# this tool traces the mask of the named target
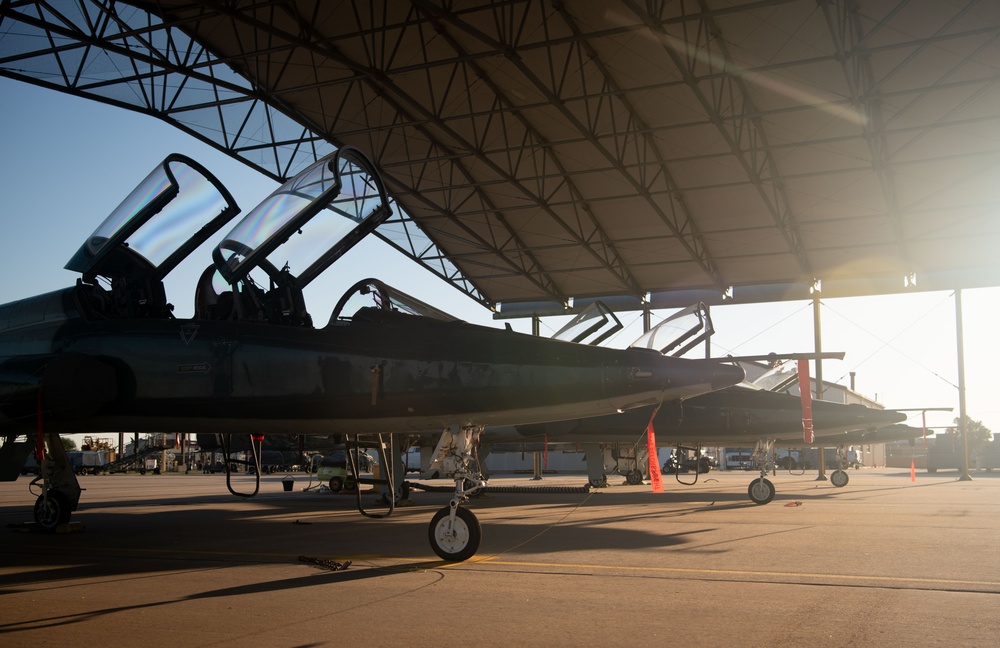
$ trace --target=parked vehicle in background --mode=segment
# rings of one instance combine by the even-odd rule
[[[320,483],[326,483],[332,492],[339,492],[343,490],[352,491],[357,488],[357,481],[355,475],[351,472],[347,456],[345,451],[333,451],[321,457],[314,457],[311,472],[316,473],[317,479]],[[359,452],[358,457],[358,469],[362,472],[371,472],[372,468],[376,463],[373,457],[368,452]]]

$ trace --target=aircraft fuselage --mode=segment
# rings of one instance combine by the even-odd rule
[[[802,412],[799,398],[786,394],[734,387],[700,395],[681,402],[666,403],[657,413],[653,421],[657,441],[661,443],[751,443],[762,438],[795,441],[802,441]],[[503,434],[491,434],[490,438],[500,443],[517,440],[546,438],[551,442],[596,442],[633,441],[644,432],[653,412],[653,407],[644,407],[615,415],[547,424],[517,426],[516,430],[507,429]],[[813,400],[812,405],[813,426],[816,436],[830,436],[858,430],[871,430],[903,421],[906,416],[898,412],[874,409],[858,404],[849,405]]]
[[[708,391],[738,381],[743,371],[732,365],[668,358],[644,349],[612,350],[538,338],[505,330],[380,311],[318,328],[274,325],[262,322],[139,318],[87,321],[74,306],[73,288],[0,307],[0,365],[1,432],[31,432],[40,387],[47,431],[65,433],[94,431],[322,434],[386,431],[427,431],[455,425],[516,424],[592,416]]]

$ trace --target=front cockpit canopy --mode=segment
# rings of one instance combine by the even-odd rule
[[[101,224],[87,239],[65,267],[81,273],[84,284],[90,293],[87,300],[101,317],[162,317],[170,314],[162,282],[163,278],[198,247],[241,211],[228,191],[211,173],[185,155],[173,154],[164,159]],[[99,276],[110,282],[111,293],[107,296],[96,282]]]
[[[169,156],[150,173],[89,237],[65,267],[87,276],[99,275],[112,279],[123,274],[122,260],[114,254],[126,247],[133,263],[145,267],[150,278],[161,279],[191,252],[239,212],[239,208],[223,185],[200,165],[184,156],[175,154]]]

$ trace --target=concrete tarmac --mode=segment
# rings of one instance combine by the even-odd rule
[[[846,488],[784,471],[771,478],[779,493],[770,505],[754,506],[746,495],[752,473],[709,473],[687,487],[664,475],[665,493],[611,479],[612,487],[578,494],[494,494],[469,503],[484,528],[479,554],[463,564],[441,562],[428,545],[428,521],[449,500],[449,494],[414,492],[413,504],[380,521],[358,515],[353,496],[302,491],[307,478],[297,474],[293,492],[284,492],[278,475],[264,477],[260,494],[249,500],[228,495],[223,475],[118,475],[81,477],[85,493],[73,520],[83,525],[79,532],[52,534],[24,532],[15,526],[32,518],[27,476],[0,488],[0,646],[64,645],[227,646],[577,646],[581,645],[812,646],[994,646],[1000,643],[1000,473],[972,472],[973,481],[958,481],[956,472],[910,475],[909,469],[853,470]],[[496,476],[490,485],[575,486],[585,483],[583,475],[547,475],[540,483],[525,476]],[[345,571],[329,571],[315,561],[352,561]],[[237,486],[252,489],[252,477],[239,477]]]

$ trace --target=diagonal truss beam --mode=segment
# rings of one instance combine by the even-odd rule
[[[404,181],[401,176],[389,174],[385,178],[388,185],[406,193],[414,200],[422,202],[430,209],[444,216],[462,230],[484,250],[490,251],[496,259],[508,266],[552,298],[565,302],[568,298],[544,271],[537,260],[476,181],[461,158],[468,153],[500,174],[505,182],[518,186],[516,178],[506,173],[447,125],[445,121],[395,83],[390,75],[373,71],[373,67],[343,54],[330,38],[316,30],[312,25],[299,21],[299,33],[292,33],[278,29],[270,21],[252,18],[243,13],[219,8],[217,13],[282,41],[295,43],[296,47],[336,62],[353,72],[352,83],[366,84],[399,115],[399,128],[419,131],[421,138],[429,142],[474,192],[487,213],[493,214],[494,220],[505,232],[504,236],[489,241],[454,216],[454,211],[445,205],[430,203],[419,187]],[[325,134],[332,141],[337,141],[337,124],[328,125],[314,124],[314,128]],[[282,96],[280,75],[271,79],[274,94]],[[458,147],[443,144],[441,133],[450,141],[459,143]],[[541,200],[522,186],[521,190],[533,200]],[[448,188],[455,189],[449,181]]]
[[[901,2],[866,33],[862,25],[861,6],[857,0],[821,0],[820,4],[850,91],[852,103],[865,112],[864,138],[871,155],[873,168],[878,178],[886,208],[886,215],[903,259],[908,267],[913,268],[915,260],[910,251],[894,176],[895,163],[893,158],[940,125],[961,123],[949,119],[969,103],[995,87],[1000,79],[994,78],[963,79],[950,84],[947,79],[955,75],[967,61],[968,57],[942,74],[930,84],[920,88],[910,88],[905,92],[914,96],[896,112],[901,115],[933,91],[973,84],[982,87],[932,123],[921,125],[905,144],[889,150],[888,133],[905,131],[892,129],[893,118],[886,119],[881,108],[884,95],[883,87],[906,66],[931,47],[947,39],[979,33],[983,41],[969,56],[973,56],[985,50],[1000,37],[995,28],[988,27],[973,31],[954,32],[953,28],[978,4],[978,0],[970,0],[938,28],[930,37],[907,43],[910,52],[880,78],[876,78],[871,61],[872,49],[868,44],[869,40],[888,25],[892,18],[906,7],[907,2]]]
[[[683,37],[672,35],[663,16],[651,14],[647,8],[656,3],[661,12],[667,9],[667,2],[640,4],[634,0],[625,0],[626,5],[659,39],[666,54],[675,64],[690,88],[756,190],[784,239],[801,272],[808,277],[814,274],[784,187],[784,183],[767,139],[767,135],[745,82],[734,66],[726,44],[716,23],[704,0],[680,0],[680,10],[674,5],[671,10],[675,15],[669,22],[672,28],[680,27]],[[708,93],[701,88],[706,79],[709,85]],[[679,21],[686,16],[689,20]]]
[[[0,75],[6,77],[156,117],[275,180],[282,180],[335,149],[327,138],[296,121],[269,102],[274,100],[248,80],[232,71],[233,59],[220,58],[189,37],[181,28],[187,21],[166,21],[146,11],[116,0],[81,0],[71,3],[24,0],[4,0],[0,5]],[[467,278],[411,219],[403,214],[384,223],[374,234],[487,308],[493,307],[472,281]]]
[[[721,276],[699,232],[659,154],[633,108],[623,101],[623,94],[586,40],[560,2],[555,7],[561,18],[573,32],[573,37],[566,42],[568,46],[579,48],[581,53],[578,73],[583,75],[583,65],[592,64],[601,73],[604,90],[600,95],[602,100],[609,102],[615,101],[626,110],[628,125],[627,130],[638,135],[634,138],[618,138],[618,149],[614,151],[608,149],[591,126],[582,122],[568,106],[566,99],[559,94],[558,89],[543,81],[518,53],[513,36],[507,41],[499,40],[460,20],[455,16],[434,7],[424,0],[417,0],[429,11],[433,11],[442,20],[484,43],[491,49],[503,53],[523,77],[532,84],[586,142],[606,160],[610,165],[634,190],[669,229],[691,258],[720,290],[724,290],[727,283]],[[660,162],[659,169],[671,190],[670,194],[672,211],[668,213],[653,199],[649,187],[627,169],[623,158],[625,150],[632,145],[642,149],[644,153]]]

